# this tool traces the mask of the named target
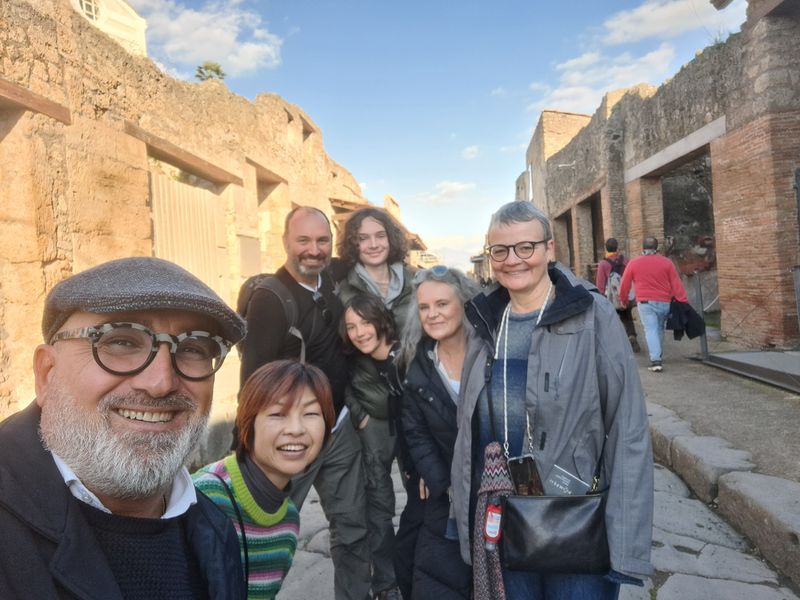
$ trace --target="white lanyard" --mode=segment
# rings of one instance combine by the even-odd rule
[[[510,458],[509,457],[508,424],[507,407],[507,377],[508,337],[508,324],[511,304],[509,301],[503,313],[496,342],[495,357],[496,361],[499,357],[500,340],[502,337],[504,342],[503,353],[503,377],[504,439],[503,446],[506,459]],[[536,320],[534,329],[538,327],[546,308],[553,286],[550,280],[547,293]],[[529,417],[527,407],[525,407],[526,423],[526,432],[528,440],[528,448],[531,455],[533,451],[533,443]]]

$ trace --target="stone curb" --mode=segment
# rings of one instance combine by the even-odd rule
[[[734,449],[728,441],[718,437],[690,436],[678,436],[672,439],[671,450],[671,462],[674,473],[679,474],[701,500],[707,503],[713,502],[718,494],[718,481],[721,476],[732,471],[752,471],[756,466],[750,461],[752,457],[751,453]]]
[[[648,401],[647,407],[654,459],[679,474],[696,495],[706,503],[716,502],[720,511],[739,532],[746,536],[773,565],[796,584],[800,586],[800,483],[751,472],[755,467],[750,453],[733,448],[725,439],[715,437],[697,436],[692,432],[690,423],[682,420],[671,410]]]
[[[748,537],[772,564],[800,586],[800,483],[762,474],[743,472],[731,472],[719,477],[719,495],[717,499],[720,511],[736,529]]]

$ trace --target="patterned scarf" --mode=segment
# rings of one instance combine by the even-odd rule
[[[486,445],[484,467],[477,499],[473,540],[473,572],[474,600],[506,600],[498,547],[487,551],[484,541],[484,532],[487,506],[490,498],[511,495],[513,488],[505,457],[501,445],[496,441]]]

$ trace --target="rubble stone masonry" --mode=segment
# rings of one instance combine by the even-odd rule
[[[280,241],[285,213],[294,205],[313,205],[332,215],[330,199],[365,202],[355,178],[326,154],[318,127],[303,110],[273,94],[261,94],[251,102],[230,92],[222,82],[189,83],[169,77],[147,58],[132,55],[76,13],[68,0],[5,0],[0,3],[0,417],[14,411],[34,396],[30,364],[33,349],[41,340],[40,322],[44,296],[62,278],[105,260],[132,255],[180,256],[181,249],[157,251],[155,238],[161,236],[160,248],[183,237],[210,256],[211,271],[203,277],[232,304],[243,277],[262,270],[274,270],[284,259]],[[216,220],[208,231],[184,231],[187,215],[165,225],[153,213],[154,185],[159,178],[193,196],[210,198]]]

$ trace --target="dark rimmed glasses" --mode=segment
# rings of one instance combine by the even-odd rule
[[[318,308],[320,309],[322,318],[325,325],[331,325],[333,318],[333,314],[326,301],[322,294],[318,290],[313,292],[312,298]]]
[[[416,272],[412,281],[413,285],[418,285],[424,281],[430,280],[431,278],[436,279],[443,279],[450,271],[449,266],[438,264],[427,269],[423,269]]]
[[[183,378],[192,381],[204,380],[213,375],[221,366],[232,345],[229,341],[205,331],[189,331],[176,335],[164,333],[155,333],[141,324],[121,322],[59,332],[52,337],[50,343],[66,340],[86,338],[91,341],[93,357],[98,365],[106,371],[115,375],[134,375],[144,370],[155,358],[160,344],[164,343],[169,344],[171,360],[174,369]]]
[[[521,241],[512,245],[496,244],[486,247],[487,252],[494,261],[501,262],[506,260],[512,248],[517,257],[522,260],[529,258],[534,254],[537,245],[546,243],[550,239],[544,239],[537,241]]]

